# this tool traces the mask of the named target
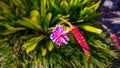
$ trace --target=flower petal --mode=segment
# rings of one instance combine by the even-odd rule
[[[50,35],[50,39],[54,42],[57,44],[55,45],[61,46],[63,44],[67,44],[69,40],[67,32],[68,33],[70,31],[65,31],[62,25],[55,25],[57,26],[53,29],[53,33]]]

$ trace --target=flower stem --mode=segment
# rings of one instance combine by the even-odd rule
[[[72,28],[73,26],[71,23],[66,20],[62,18],[59,18],[60,20],[67,24]]]

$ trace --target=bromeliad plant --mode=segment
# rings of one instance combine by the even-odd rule
[[[105,40],[110,38],[105,38],[106,36],[102,32],[102,30],[97,28],[97,24],[92,21],[92,19],[93,19],[100,14],[102,14],[96,11],[99,6],[101,2],[101,0],[97,1],[91,0],[1,0],[0,3],[0,66],[4,68],[8,67],[12,67],[16,68],[19,67],[23,68],[25,67],[32,68],[30,67],[41,68],[62,68],[66,67],[71,68],[75,67],[82,68],[95,68],[97,67],[102,68],[110,66],[113,58],[116,58],[117,54],[109,48],[111,44],[111,41],[105,41]]]

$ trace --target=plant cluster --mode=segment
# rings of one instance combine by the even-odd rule
[[[95,1],[97,0],[0,0],[0,67],[5,68],[13,67],[14,68],[44,68],[96,68],[98,67],[101,68],[109,67],[111,64],[111,58],[115,58],[117,55],[114,51],[110,49],[111,41],[109,38],[106,38],[106,34],[100,29],[96,26],[100,26],[93,21],[92,21],[95,17],[102,14],[96,11],[98,8],[101,2],[101,0]],[[72,28],[68,25],[71,25],[75,26],[75,28]],[[85,50],[84,45],[86,46],[89,50]],[[57,35],[59,34],[63,34],[61,36]],[[61,38],[56,38],[56,36],[60,37]],[[69,22],[70,24],[65,24]],[[55,33],[54,34],[55,31],[59,31]],[[64,28],[63,30],[60,28]],[[57,30],[60,29],[61,31]],[[57,25],[58,27],[55,26]]]

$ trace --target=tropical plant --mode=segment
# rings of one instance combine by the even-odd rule
[[[96,27],[99,25],[92,21],[95,17],[102,14],[96,11],[98,8],[101,2],[101,0],[97,1],[91,0],[0,0],[0,67],[5,68],[20,68],[50,68],[80,68],[98,68],[96,67],[102,68],[109,67],[111,64],[112,58],[116,58],[117,54],[112,50],[110,49],[111,41],[109,38],[106,38],[106,33],[100,29]],[[67,37],[70,39],[63,43],[63,40],[61,43],[63,44],[59,44],[59,42],[53,41],[54,39],[49,36],[54,32],[56,24],[57,26],[61,25],[65,30],[70,32],[66,32],[65,36],[69,36]],[[75,28],[69,27],[68,25],[76,26],[77,32],[79,33],[74,33],[76,30],[73,30]],[[90,50],[85,50],[83,47],[86,43],[86,47]],[[77,39],[77,34],[81,37]],[[71,31],[71,28],[72,28],[72,33]],[[80,42],[82,41],[83,43]]]

